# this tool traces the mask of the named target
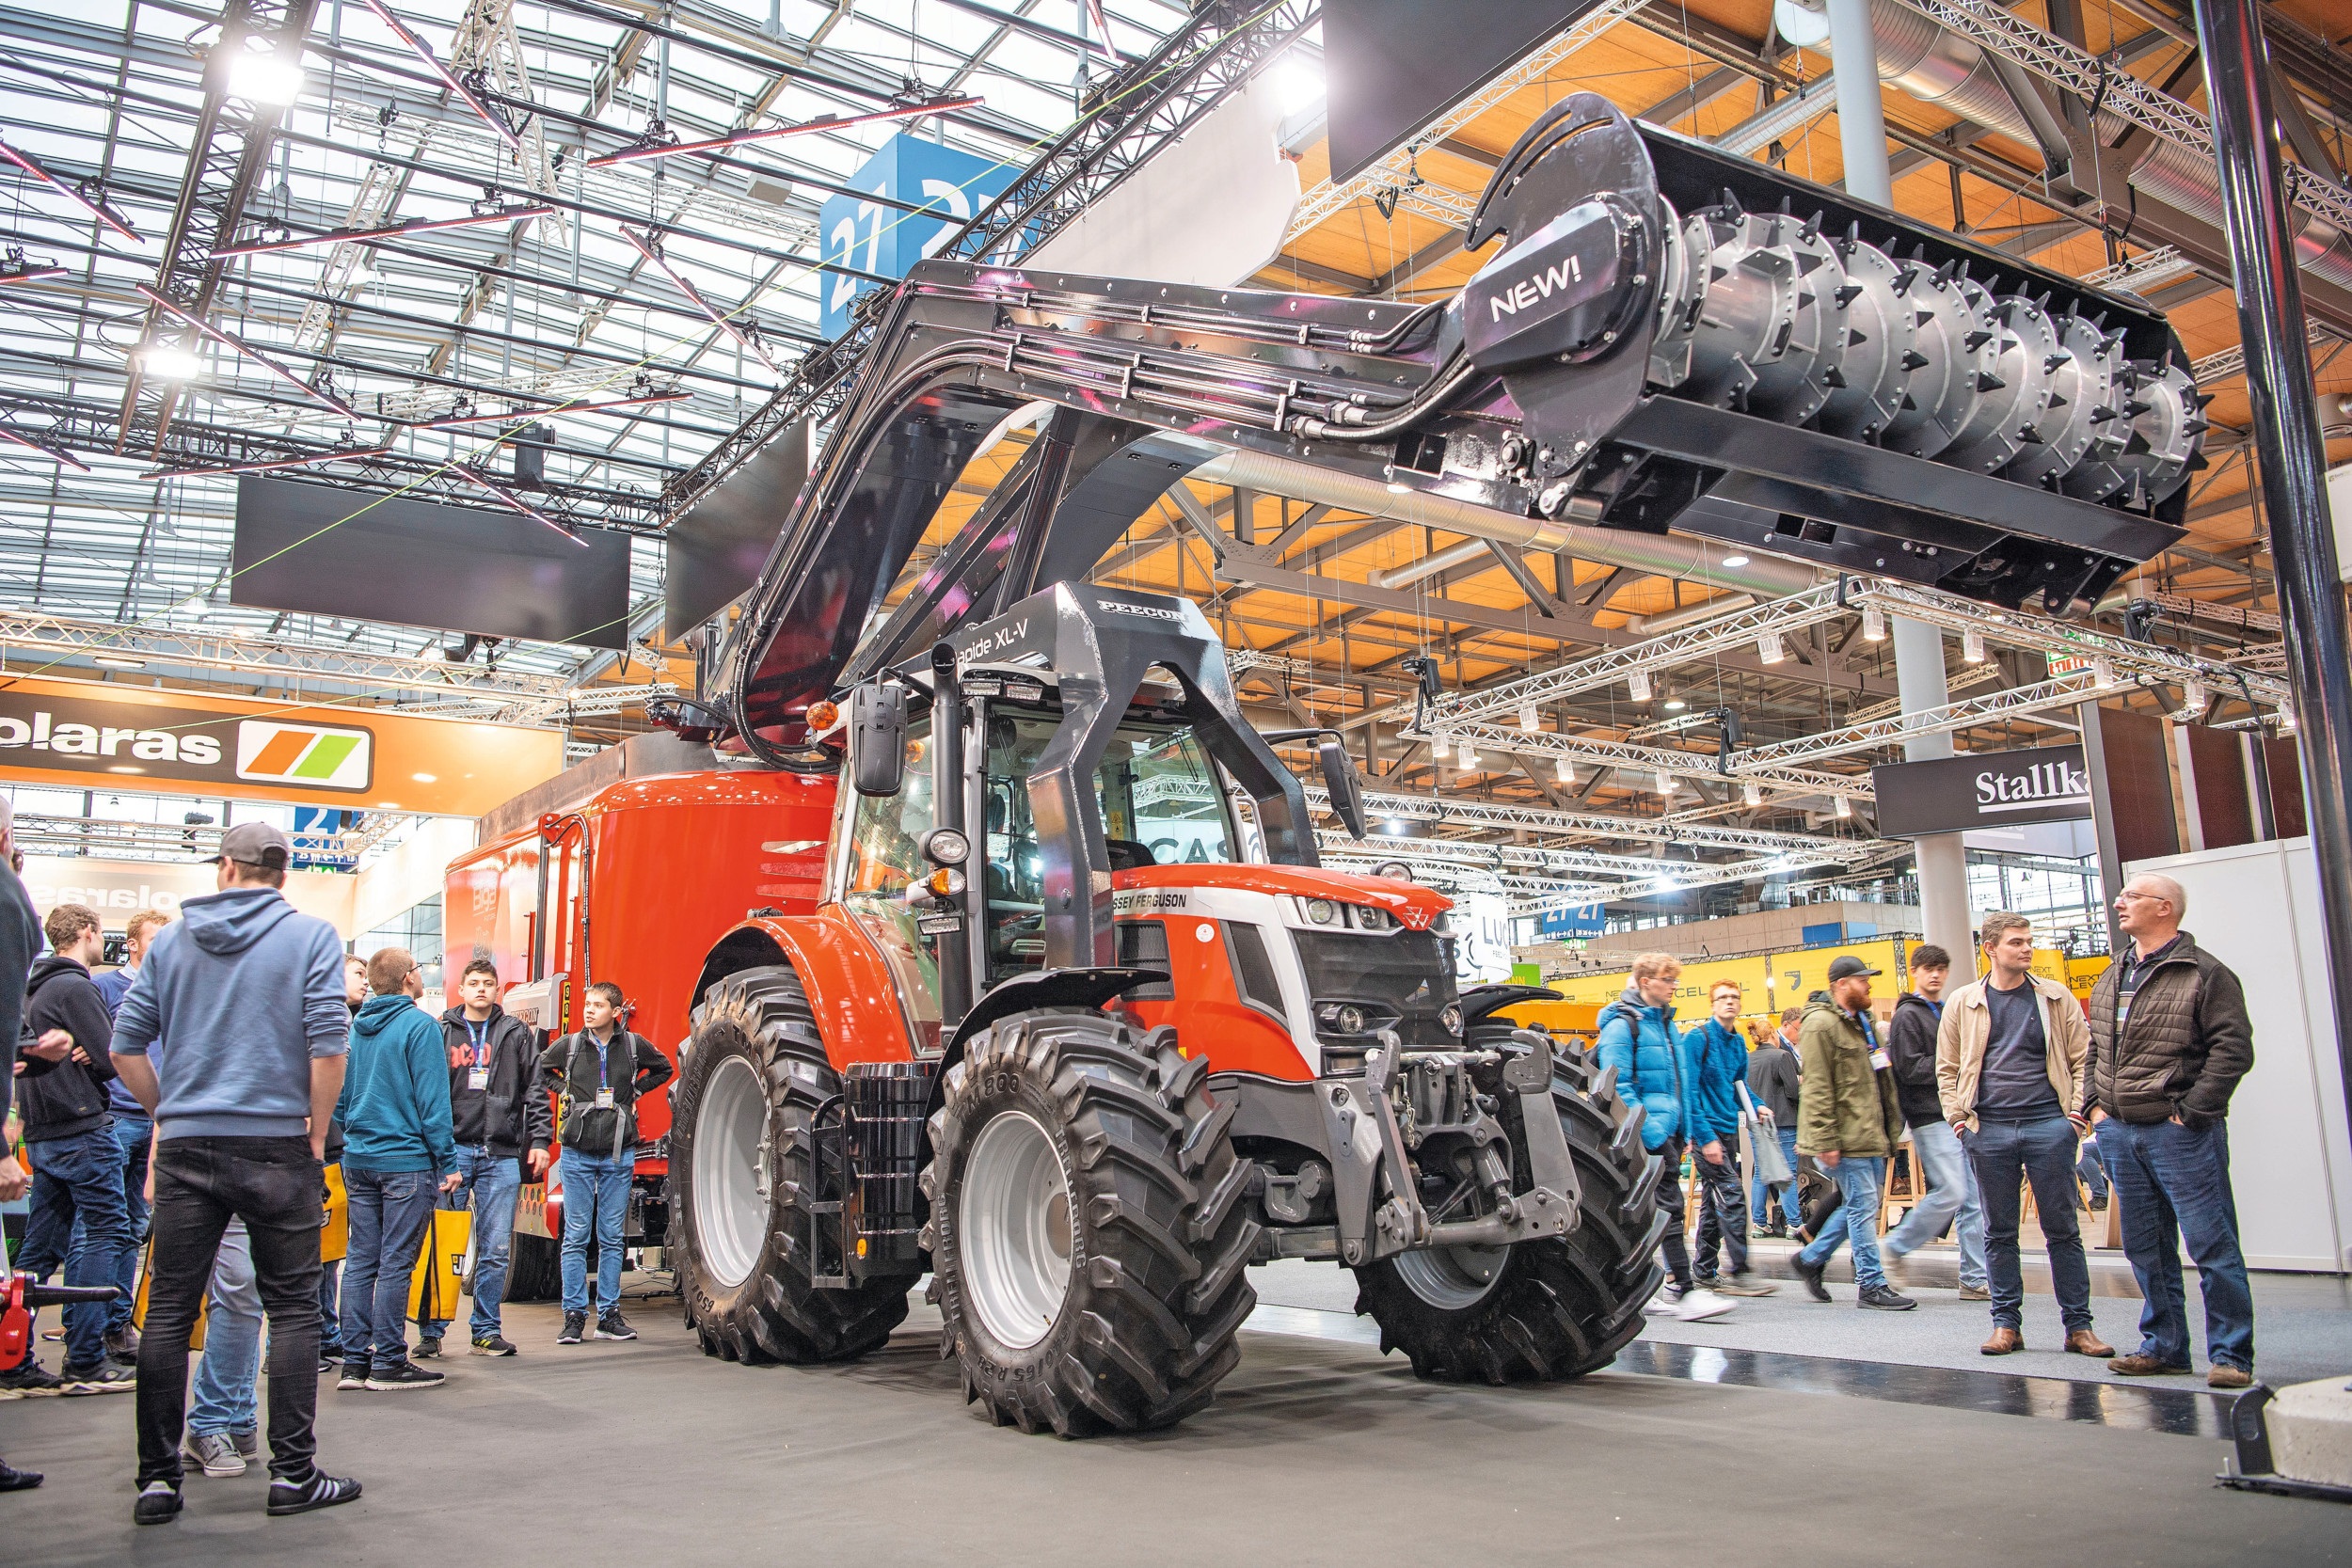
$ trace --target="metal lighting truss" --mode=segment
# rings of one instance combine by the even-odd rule
[[[1640,746],[1549,731],[1529,733],[1515,727],[1482,722],[1446,726],[1457,746],[1467,741],[1480,753],[1551,758],[1565,756],[1576,762],[1721,784],[1726,781],[1713,754]],[[1744,767],[1744,753],[1734,753],[1731,776],[1797,793],[1868,801],[1873,796],[1868,779],[1769,765]]]
[[[1519,895],[1512,912],[1521,915],[1601,902],[1614,902],[1707,887],[1756,880],[1820,868],[1845,868],[1887,847],[1874,841],[1816,842],[1811,849],[1729,863],[1655,864],[1646,874],[1612,881],[1564,881],[1553,870],[1559,852],[1508,846],[1457,845],[1437,840],[1355,840],[1340,832],[1318,832],[1319,859],[1329,868],[1370,871],[1386,863],[1401,862],[1413,868],[1418,879],[1462,881],[1476,891],[1497,891]]]
[[[561,705],[568,689],[561,676],[488,670],[480,667],[242,636],[175,630],[156,625],[119,626],[24,612],[0,614],[0,647],[22,649],[56,658],[99,656],[213,668],[279,680],[309,678],[442,693],[464,693],[476,702],[504,704],[551,700]]]
[[[1696,847],[1794,852],[1818,847],[1821,840],[1813,836],[1708,824],[1678,825],[1669,817],[1643,817],[1565,811],[1503,801],[1365,791],[1366,814],[1385,818],[1465,825],[1561,834],[1609,837],[1686,845]],[[1328,796],[1319,784],[1303,786],[1311,809],[1328,809]]]
[[[217,851],[225,830],[215,825],[186,825],[85,818],[62,818],[21,812],[12,818],[17,845],[33,853],[57,849],[94,855],[122,854],[177,862]],[[287,835],[294,854],[354,858],[413,820],[412,815],[395,812],[367,812],[359,828],[347,832],[294,831]]]
[[[1417,153],[1454,134],[1530,84],[1546,78],[1561,62],[1646,5],[1650,0],[1604,0],[1558,35],[1426,125],[1401,146],[1358,175],[1341,182],[1326,181],[1302,195],[1283,244],[1290,245],[1359,199],[1393,190],[1397,201],[1456,228],[1468,223],[1477,198],[1422,182],[1414,168]]]
[[[1778,743],[1749,748],[1735,755],[1735,776],[1749,777],[1756,767],[1809,762],[1892,745],[1929,735],[1942,734],[2057,708],[2076,706],[2107,691],[2122,689],[2128,683],[2104,684],[2089,670],[2051,680],[1927,710],[1892,714]]]
[[[1540,705],[1617,683],[1635,673],[1655,671],[1744,644],[1752,647],[1763,635],[1786,635],[1843,615],[1835,583],[1824,585],[1715,620],[1700,622],[1650,640],[1619,647],[1539,673],[1470,692],[1443,696],[1428,703],[1420,733],[1439,729],[1450,732],[1528,705]]]
[[[2166,245],[2084,275],[2083,281],[2090,287],[2145,293],[2152,289],[2197,270],[2198,262],[2173,246]]]
[[[1972,40],[1992,54],[2035,72],[2075,100],[2093,103],[2137,128],[2191,150],[2209,161],[2217,157],[2208,118],[2139,79],[2052,35],[1991,0],[1901,0],[1902,4],[1950,31]],[[2297,162],[2285,165],[2287,191],[2294,202],[2341,230],[2352,230],[2352,191]]]
[[[2200,390],[2209,390],[2217,384],[2244,372],[2246,357],[2244,345],[2240,342],[2193,362],[2189,374]],[[2335,334],[2322,325],[2312,325],[2308,330],[2308,342],[2312,348],[2317,349],[2336,341]]]
[[[943,259],[977,261],[1009,249],[1031,252],[1158,151],[1178,139],[1232,94],[1261,61],[1295,40],[1317,19],[1318,8],[1308,0],[1288,0],[1265,8],[1228,31],[1229,13],[1221,7],[1200,6],[1145,59],[1126,67],[1099,87],[1100,106],[1069,129],[1005,190],[939,248]],[[787,429],[806,417],[821,424],[837,409],[871,337],[870,316],[852,310],[852,325],[840,337],[803,355],[771,398],[697,463],[665,482],[658,510],[664,519],[675,518]]]

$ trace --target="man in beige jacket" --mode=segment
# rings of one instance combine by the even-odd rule
[[[2105,1357],[2114,1354],[2093,1332],[2087,1263],[2076,1218],[2077,1129],[2067,1114],[2090,1039],[2083,1010],[2068,990],[2033,974],[2031,923],[2019,914],[1996,911],[1982,918],[1979,937],[1988,961],[1986,977],[1961,989],[1947,1000],[1938,1033],[1936,1072],[1940,1102],[1975,1170],[1983,1206],[1993,1335],[1979,1349],[1990,1356],[2022,1350],[2021,1183],[2030,1181],[2071,1353]]]

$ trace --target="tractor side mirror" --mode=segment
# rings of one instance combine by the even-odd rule
[[[1341,736],[1327,732],[1320,738],[1318,752],[1321,769],[1331,805],[1352,838],[1362,840],[1368,835],[1368,826],[1361,780]]]
[[[860,796],[886,797],[899,794],[904,779],[907,733],[907,702],[905,687],[895,681],[874,681],[855,688],[851,695],[850,751],[853,785]]]

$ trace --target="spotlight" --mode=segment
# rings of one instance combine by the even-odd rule
[[[1884,641],[1886,636],[1885,617],[1883,610],[1874,606],[1864,606],[1862,619],[1862,634],[1866,641],[1877,642]]]
[[[259,104],[283,105],[291,103],[299,96],[305,82],[305,73],[298,60],[280,54],[246,51],[235,55],[228,68],[228,93]]]
[[[2116,668],[2111,658],[2105,656],[2094,656],[2090,661],[2090,668],[2095,685],[2101,688],[2109,688],[2119,684]]]
[[[1670,712],[1681,712],[1688,706],[1686,701],[1678,697],[1668,698],[1661,705],[1664,710]]]
[[[1466,739],[1458,748],[1458,765],[1463,771],[1476,770],[1478,765],[1478,757],[1470,743]]]
[[[1963,653],[1964,661],[1972,664],[1984,662],[1986,656],[1984,641],[1981,632],[1974,628],[1969,628],[1963,631]]]
[[[1657,793],[1662,797],[1670,797],[1675,793],[1676,782],[1672,774],[1664,770],[1661,770],[1656,773],[1655,785]]]
[[[1838,819],[1850,819],[1852,814],[1851,803],[1847,798],[1839,797],[1834,799],[1834,813]]]
[[[2183,682],[2183,709],[2192,715],[2202,714],[2207,706],[2207,692],[2202,684],[2197,681],[2191,680]]]
[[[1527,734],[1539,733],[1541,727],[1537,707],[1533,703],[1522,705],[1519,710],[1518,721],[1520,729]]]
[[[1720,564],[1724,567],[1736,569],[1750,564],[1750,557],[1743,553],[1733,553],[1723,558]]]
[[[140,356],[146,374],[160,380],[180,381],[193,379],[201,372],[201,365],[197,356],[183,349],[167,345],[154,345],[142,350]]]
[[[1572,784],[1575,781],[1574,765],[1568,757],[1563,755],[1556,760],[1555,768],[1558,782],[1564,784]]]
[[[1451,750],[1451,738],[1447,733],[1441,730],[1434,733],[1431,741],[1432,755],[1435,760],[1443,761],[1449,757]]]
[[[143,669],[146,665],[144,659],[111,654],[93,655],[92,663],[102,667],[127,671]]]
[[[1759,784],[1752,781],[1743,784],[1743,800],[1745,805],[1752,808],[1761,806],[1763,800],[1762,792]]]
[[[1632,700],[1639,703],[1646,703],[1651,700],[1652,690],[1649,676],[1645,671],[1635,671],[1629,675],[1629,687]]]

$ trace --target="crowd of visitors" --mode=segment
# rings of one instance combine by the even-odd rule
[[[622,1026],[623,995],[607,983],[590,989],[583,1032],[552,1042],[500,1006],[496,967],[474,961],[438,1019],[421,1007],[421,964],[405,949],[346,955],[332,926],[296,911],[281,893],[293,847],[276,827],[244,822],[223,833],[214,893],[131,918],[120,966],[102,973],[103,924],[94,910],[67,902],[38,922],[19,877],[0,872],[0,1095],[12,1096],[26,1159],[0,1150],[0,1201],[30,1196],[18,1271],[116,1293],[65,1307],[63,1370],[42,1368],[36,1338],[0,1378],[0,1396],[135,1392],[137,1524],[164,1524],[181,1513],[185,1476],[236,1477],[268,1452],[268,1514],[297,1514],[358,1498],[361,1484],[320,1466],[314,1428],[319,1377],[341,1369],[340,1388],[372,1393],[435,1387],[445,1321],[424,1318],[413,1359],[406,1341],[412,1283],[436,1206],[469,1209],[476,1244],[469,1339],[477,1355],[514,1356],[500,1316],[521,1188],[549,1175],[561,1102],[572,1190],[564,1222],[565,1343],[580,1343],[590,1310],[586,1256],[596,1251],[596,1338],[634,1338],[618,1307],[624,1226],[637,1142],[636,1103],[673,1071],[660,1051]],[[345,1267],[321,1260],[333,1168],[348,1198]],[[42,1476],[0,1463],[0,1492],[39,1485]],[[0,858],[16,861],[8,803],[0,799]],[[203,1352],[190,1355],[200,1314]]]

